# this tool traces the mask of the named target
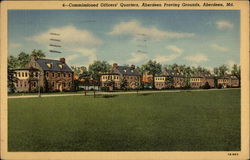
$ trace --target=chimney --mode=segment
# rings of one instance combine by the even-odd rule
[[[117,63],[113,63],[113,68],[117,68],[118,66],[118,64]]]
[[[135,65],[131,65],[131,69],[134,70],[135,69]]]
[[[65,63],[65,58],[60,58],[60,60],[59,61],[63,63]]]

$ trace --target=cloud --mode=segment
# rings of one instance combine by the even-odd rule
[[[222,20],[220,21],[216,21],[215,24],[216,24],[218,29],[229,29],[233,28],[233,24],[228,21]]]
[[[66,57],[66,59],[67,61],[71,61],[79,57],[79,54],[73,54]]]
[[[179,57],[182,54],[183,50],[174,45],[169,45],[165,47],[167,49],[174,52],[175,53],[173,53],[169,55],[160,55],[156,56],[153,60],[157,61],[159,63],[167,62],[172,61]]]
[[[206,55],[201,53],[191,56],[188,56],[184,57],[184,59],[191,62],[195,62],[198,63],[208,61],[208,59]]]
[[[177,53],[182,53],[183,51],[183,50],[174,45],[168,45],[170,46],[166,46],[166,48],[173,51]]]
[[[71,55],[66,55],[66,59],[71,65],[70,61],[78,59],[83,59],[82,63],[86,63],[83,65],[88,65],[97,59],[96,53],[96,49],[102,44],[102,40],[93,35],[92,33],[86,30],[81,29],[77,29],[75,26],[71,25],[67,26],[65,26],[58,28],[52,28],[47,31],[44,32],[34,36],[27,38],[27,39],[35,42],[41,45],[45,46],[49,46],[49,44],[57,44],[62,46],[63,47],[57,50],[64,50],[64,52],[68,53]],[[60,42],[52,41],[49,39],[59,39],[62,41]],[[49,34],[51,33],[57,33],[61,34],[58,36]]]
[[[57,43],[59,43],[63,46],[63,48],[67,49],[82,48],[82,47],[87,48],[91,48],[99,45],[103,42],[101,40],[96,37],[90,32],[86,30],[81,30],[71,25],[67,26],[65,26],[58,28],[52,28],[45,32],[28,38],[28,40],[31,40],[37,43],[47,45],[47,46],[51,43],[56,43],[55,41],[51,41],[50,39],[59,39],[62,41]],[[61,35],[59,36],[51,35],[50,33],[58,33]]]
[[[217,44],[212,44],[211,47],[212,48],[215,50],[224,52],[228,51],[228,49]]]
[[[17,48],[22,46],[22,44],[20,43],[13,43],[15,42],[11,43],[8,45],[12,48]]]
[[[231,69],[233,66],[235,64],[240,65],[238,63],[232,60],[230,60],[226,62],[226,65]]]
[[[112,30],[112,31],[108,33],[111,35],[129,35],[133,37],[135,39],[142,38],[143,35],[145,39],[146,38],[150,40],[154,40],[158,41],[163,40],[169,38],[179,38],[192,37],[195,35],[192,33],[181,33],[177,32],[165,31],[161,30],[154,26],[146,27],[142,26],[137,20],[133,20],[125,22],[120,22],[120,23],[115,25]]]
[[[132,57],[126,61],[129,63],[136,63],[140,62],[145,61],[149,58],[148,57],[146,54],[140,53],[132,53],[130,54]]]

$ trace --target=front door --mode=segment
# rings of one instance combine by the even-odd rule
[[[59,82],[57,84],[57,91],[58,89],[61,93],[62,91],[62,84],[63,83]]]

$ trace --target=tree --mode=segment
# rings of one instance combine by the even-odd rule
[[[162,72],[162,66],[161,64],[156,62],[156,61],[149,60],[145,65],[143,65],[144,70],[148,72],[149,75],[150,73],[153,77],[153,89],[155,89],[155,85],[154,80],[155,75],[163,73]]]
[[[225,65],[221,65],[221,67],[220,65],[218,69],[219,71],[219,75],[220,77],[224,77],[226,75],[229,70],[227,66]]]
[[[241,71],[240,66],[239,66],[236,64],[234,64],[231,71],[231,74],[235,76],[235,78],[236,76],[239,81],[239,86],[240,88],[241,80]]]
[[[113,90],[114,86],[115,86],[115,82],[112,80],[106,80],[104,83],[105,88],[109,90]]]
[[[92,65],[91,63],[89,66],[89,73],[91,74],[91,78],[95,81],[99,83],[97,84],[100,84],[100,74],[103,73],[110,72],[112,67],[108,62],[104,61],[94,61]]]
[[[15,85],[14,87],[14,83],[18,80],[17,79],[15,75],[15,73],[12,69],[8,68],[8,90],[10,93],[14,93],[16,90]]]
[[[89,86],[90,85],[90,81],[91,75],[88,71],[86,71],[84,72],[79,75],[79,79],[83,79],[83,84],[85,87],[85,96],[86,94],[86,86]]]
[[[45,52],[44,54],[42,50],[38,50],[34,49],[31,54],[31,56],[34,56],[38,58],[42,58],[46,57],[45,54]]]
[[[18,59],[17,57],[19,63],[19,67],[22,68],[23,68],[29,63],[30,59],[30,55],[24,52],[22,52],[18,55]]]
[[[19,68],[19,63],[17,58],[13,56],[9,56],[8,59],[8,69],[14,69]]]
[[[174,84],[173,86],[174,80],[172,76],[167,76],[166,79],[166,83],[165,81],[167,88],[172,89],[170,88],[174,88]]]
[[[124,78],[121,80],[121,84],[119,85],[121,85],[121,89],[124,89],[125,90],[128,85],[128,81]]]

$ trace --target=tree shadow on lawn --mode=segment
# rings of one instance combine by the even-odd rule
[[[113,98],[119,96],[117,95],[109,94],[105,94],[103,95],[96,95],[96,98]]]
[[[152,93],[144,93],[140,94],[140,93],[137,95],[141,96],[145,96],[152,95]]]

